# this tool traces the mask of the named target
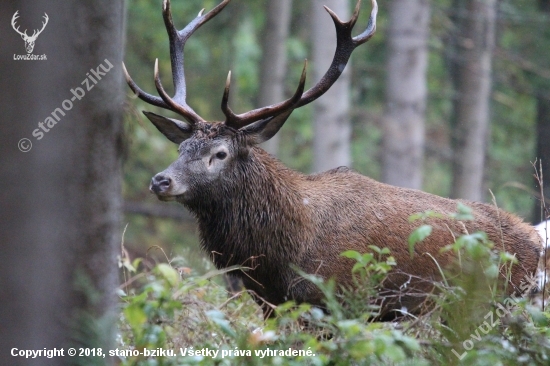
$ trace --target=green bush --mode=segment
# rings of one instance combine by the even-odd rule
[[[499,273],[509,274],[510,265],[516,260],[511,254],[496,252],[484,233],[471,233],[457,238],[455,242],[442,250],[454,252],[457,259],[455,268],[441,269],[442,280],[435,284],[436,290],[429,297],[430,305],[422,315],[408,317],[401,321],[383,323],[374,321],[379,309],[374,304],[380,285],[396,263],[388,249],[371,246],[369,254],[347,251],[341,255],[355,261],[353,268],[354,288],[337,288],[333,279],[325,280],[309,274],[299,273],[320,288],[326,299],[324,311],[308,304],[284,303],[275,309],[276,316],[264,321],[260,309],[245,290],[233,296],[225,290],[220,276],[227,271],[212,271],[203,276],[184,276],[169,264],[159,264],[151,270],[137,271],[139,260],[131,264],[125,259],[121,264],[139,285],[121,292],[122,308],[119,330],[119,350],[131,350],[140,354],[128,354],[119,356],[123,365],[388,365],[546,365],[550,364],[550,313],[531,305],[528,298],[520,294],[506,295]],[[415,244],[431,234],[431,226],[421,223],[408,239],[412,256]],[[459,207],[455,220],[467,220],[471,216],[467,207]],[[439,214],[428,212],[413,216],[412,220],[426,220]],[[151,356],[150,350],[165,351],[159,355]]]

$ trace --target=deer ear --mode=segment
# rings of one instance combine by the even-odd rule
[[[251,144],[259,144],[264,142],[272,138],[280,129],[292,112],[294,110],[290,110],[278,115],[261,120],[253,123],[240,129],[248,138],[248,142]]]
[[[142,111],[145,115],[155,126],[159,131],[171,141],[178,144],[187,139],[192,135],[193,131],[192,126],[186,122],[170,118],[165,117],[148,111]]]

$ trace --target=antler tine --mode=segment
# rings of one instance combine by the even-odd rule
[[[375,34],[376,28],[376,19],[378,11],[378,6],[376,0],[371,0],[372,8],[371,14],[368,22],[367,27],[364,32],[353,38],[353,40],[356,45],[357,46],[368,41]],[[361,0],[359,0],[358,3],[359,4]],[[357,10],[357,16],[358,14],[358,9]]]
[[[284,101],[277,104],[261,108],[239,115],[234,114],[227,105],[229,93],[230,77],[231,74],[229,73],[224,94],[222,101],[222,110],[226,117],[225,124],[236,129],[241,128],[255,121],[281,114],[289,110],[294,109],[294,105],[299,102],[302,97],[305,87],[307,64],[307,58],[304,62],[304,66],[301,75],[298,87],[292,97]]]
[[[351,18],[349,22],[351,27],[353,28],[354,27],[359,16],[362,1],[358,0],[355,7]]]
[[[180,105],[169,96],[164,89],[161,83],[159,73],[158,64],[158,60],[156,58],[154,68],[154,75],[155,85],[158,92],[164,102],[168,105],[170,109],[186,118],[187,120],[193,124],[200,121],[204,120],[199,116],[191,109],[186,106],[188,105]]]
[[[170,0],[164,0],[163,5],[163,17],[169,38],[172,73],[175,91],[173,100],[179,104],[188,111],[188,117],[192,118],[194,122],[203,120],[195,111],[186,104],[186,87],[184,69],[184,50],[185,44],[188,39],[198,28],[218,14],[231,0],[225,0],[204,15],[203,13],[204,9],[200,11],[198,15],[183,29],[179,31],[175,28],[172,18],[170,4]]]
[[[225,122],[239,128],[245,126],[261,119],[280,114],[291,109],[295,109],[301,107],[310,103],[325,93],[334,83],[342,73],[354,49],[367,41],[374,35],[376,28],[376,19],[378,8],[376,0],[371,0],[372,5],[372,9],[368,24],[367,29],[356,37],[352,37],[351,32],[358,18],[361,2],[361,0],[358,0],[353,14],[351,18],[348,22],[342,22],[333,11],[326,7],[325,8],[333,20],[335,25],[337,37],[337,45],[333,60],[329,68],[318,83],[309,89],[297,100],[293,103],[289,102],[297,96],[286,101],[266,107],[260,108],[238,115],[232,114]]]
[[[132,91],[133,91],[135,95],[147,103],[162,108],[171,110],[171,107],[163,101],[161,97],[154,96],[143,91],[133,80],[129,74],[125,66],[124,61],[122,64],[123,70],[127,83]]]
[[[226,117],[226,119],[225,124],[230,126],[233,124],[235,115],[228,105],[229,93],[230,89],[231,71],[229,71],[228,74],[225,85],[224,92],[222,99],[221,107],[222,111]]]

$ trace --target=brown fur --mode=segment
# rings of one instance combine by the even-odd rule
[[[246,158],[236,161],[230,178],[211,190],[205,191],[191,203],[185,203],[198,218],[203,248],[208,251],[217,267],[221,268],[233,265],[241,265],[254,268],[240,274],[245,286],[269,302],[276,305],[290,299],[322,305],[322,294],[312,283],[300,280],[289,264],[295,264],[307,273],[314,273],[326,278],[335,277],[339,285],[352,286],[351,268],[354,262],[339,255],[349,249],[364,253],[370,251],[368,246],[388,247],[397,263],[386,289],[397,290],[413,275],[413,281],[406,286],[409,291],[431,291],[431,281],[440,279],[440,273],[432,258],[424,253],[431,253],[442,268],[450,265],[454,258],[452,252],[439,253],[440,248],[454,242],[453,236],[464,234],[464,228],[459,221],[448,219],[429,219],[434,231],[429,237],[415,246],[413,259],[411,259],[407,239],[410,234],[419,224],[408,219],[412,214],[432,210],[447,216],[457,211],[457,201],[440,197],[416,190],[401,188],[383,184],[343,167],[309,176],[289,169],[260,148],[253,147]],[[534,276],[540,258],[541,240],[535,229],[515,216],[486,204],[462,201],[473,209],[474,221],[463,221],[467,232],[485,231],[496,248],[516,255],[519,262],[512,270],[510,293],[527,275]],[[385,303],[383,314],[405,306],[412,312],[424,299],[415,295],[405,296]]]

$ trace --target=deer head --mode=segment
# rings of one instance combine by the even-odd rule
[[[165,117],[149,112],[143,112],[160,132],[173,142],[179,145],[179,158],[164,171],[154,176],[149,189],[162,200],[177,200],[183,203],[191,202],[198,193],[208,191],[209,187],[223,185],[224,178],[230,177],[235,166],[246,161],[252,148],[261,143],[268,140],[277,133],[294,109],[301,107],[313,101],[325,93],[341,75],[353,50],[370,39],[374,34],[376,27],[377,4],[375,0],[371,0],[373,7],[367,28],[364,32],[354,38],[350,34],[358,18],[361,1],[357,2],[352,18],[347,22],[341,21],[336,14],[326,7],[335,24],[337,36],[337,46],[332,63],[320,81],[304,93],[307,59],[304,66],[297,90],[291,98],[279,103],[240,114],[235,114],[228,105],[230,87],[231,71],[229,73],[221,103],[221,108],[225,116],[225,122],[207,122],[186,104],[186,90],[183,60],[185,43],[198,28],[216,15],[228,4],[230,0],[223,1],[207,13],[203,14],[204,9],[182,30],[178,31],[173,24],[169,0],[163,0],[163,16],[169,39],[172,75],[176,94],[171,98],[165,91],[160,80],[157,59],[154,69],[155,84],[160,97],[153,96],[145,92],[134,83],[123,64],[124,72],[129,86],[139,98],[150,104],[170,110],[182,116],[185,121]]]
[[[26,30],[23,32],[19,31],[19,26],[16,26],[16,20],[19,16],[17,10],[12,19],[11,24],[14,30],[19,34],[20,34],[25,43],[25,47],[28,54],[32,53],[37,38],[42,32],[45,28],[47,24],[49,19],[47,14],[44,15],[44,20],[42,24],[42,28],[39,30],[34,30],[32,35],[30,36],[27,35]]]

